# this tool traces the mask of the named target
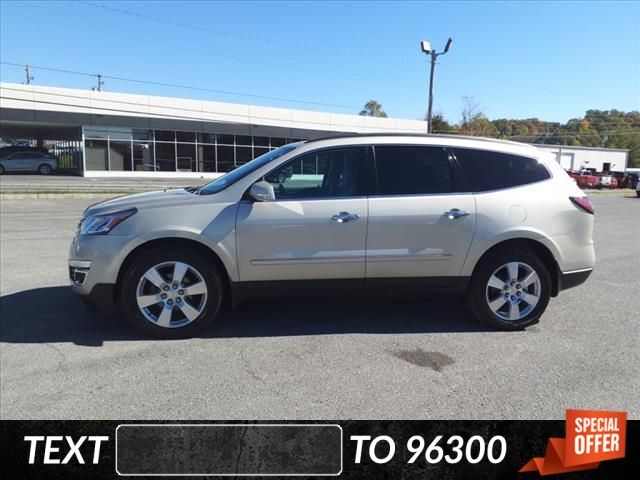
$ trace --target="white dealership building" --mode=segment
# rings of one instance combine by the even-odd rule
[[[58,157],[62,168],[72,169],[85,176],[154,176],[161,177],[184,176],[215,177],[272,149],[297,140],[352,133],[424,133],[428,130],[426,121],[363,116],[198,100],[8,83],[0,83],[0,139],[30,139],[34,145],[50,148]],[[625,171],[628,151],[619,150],[548,145],[537,146],[554,153],[563,167],[572,169],[593,168],[597,170]]]
[[[194,176],[215,177],[272,149],[293,141],[350,133],[396,132],[401,133],[425,133],[428,125],[424,121],[363,116],[197,100],[7,83],[0,83],[0,137],[7,139],[33,139],[38,146],[57,145],[55,153],[67,160],[72,156],[74,168],[86,176]]]

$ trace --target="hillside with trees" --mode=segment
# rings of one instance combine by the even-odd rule
[[[480,107],[471,96],[462,96],[463,106],[458,123],[451,124],[439,113],[434,114],[432,120],[434,133],[444,133],[499,138],[527,143],[629,149],[628,167],[640,167],[640,111],[623,112],[616,110],[588,110],[582,118],[571,119],[566,123],[542,121],[536,118],[522,119],[488,119]],[[374,100],[369,100],[359,115],[387,117],[381,104]]]
[[[440,115],[433,115],[433,133],[453,133],[466,135],[492,137],[528,143],[629,149],[628,167],[640,167],[640,111],[625,112],[614,110],[588,110],[582,118],[572,119],[565,123],[543,121],[536,118],[518,120],[514,119],[503,119],[489,120],[471,97],[463,97],[463,107],[458,124],[450,124]]]

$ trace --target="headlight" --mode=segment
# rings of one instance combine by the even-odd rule
[[[82,235],[106,235],[119,224],[137,212],[136,208],[129,209],[105,214],[91,215],[81,220],[78,233]]]

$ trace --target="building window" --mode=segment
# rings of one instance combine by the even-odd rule
[[[232,171],[235,165],[234,150],[234,146],[225,146],[217,145],[217,160],[218,172],[226,173],[226,172]]]
[[[252,146],[252,137],[250,136],[236,135],[236,145],[251,146]]]
[[[153,140],[153,132],[152,130],[144,129],[134,129],[136,128],[132,129],[132,136],[133,140]]]
[[[175,143],[161,142],[156,142],[155,146],[156,152],[156,171],[176,171],[176,150],[175,152],[176,145]]]
[[[256,158],[264,154],[269,152],[270,149],[265,147],[254,147],[253,152],[253,158]]]
[[[132,171],[132,162],[131,141],[126,142],[109,140],[109,171]]]
[[[109,136],[109,140],[119,140],[130,141],[132,137],[132,128],[108,128]]]
[[[175,131],[169,130],[155,130],[155,140],[158,141],[174,142],[175,140]]]
[[[216,143],[216,134],[214,133],[197,133],[197,142],[200,143],[207,143],[212,144]]]
[[[99,171],[104,171],[108,170],[108,159],[107,140],[85,140],[85,166],[86,170]]]
[[[181,143],[177,143],[177,170],[180,171],[193,172],[197,171],[196,158],[196,148],[195,144]]]
[[[255,136],[253,138],[253,145],[256,146],[265,147],[269,147],[269,137],[265,137]]]
[[[253,159],[252,147],[237,146],[236,149],[236,166],[239,166],[249,162]]]
[[[108,138],[108,132],[107,128],[92,128],[94,127],[89,128],[85,127],[84,130],[84,134],[85,138],[91,138],[104,139]]]
[[[152,142],[147,143],[141,142],[133,142],[133,155],[134,171],[155,171],[154,146]]]
[[[191,143],[195,142],[195,136],[196,138],[195,132],[181,131],[177,131],[176,134],[176,138],[178,142],[187,142]]]
[[[217,142],[218,144],[233,145],[235,144],[235,135],[222,134],[218,135]]]
[[[216,163],[216,149],[214,145],[206,145],[198,144],[198,171],[205,172],[217,172]]]

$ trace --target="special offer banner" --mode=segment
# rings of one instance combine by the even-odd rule
[[[532,459],[519,471],[524,472],[537,471],[541,476],[576,471],[597,469],[602,461],[625,458],[626,422],[626,412],[582,410],[567,410],[566,419],[566,438],[550,438],[547,447],[545,457]]]
[[[640,422],[627,420],[625,412],[568,410],[565,421],[285,421],[226,422],[194,421],[3,421],[0,439],[0,457],[5,478],[102,478],[109,479],[143,476],[187,477],[201,476],[234,476],[271,478],[284,476],[400,479],[515,479],[528,480],[538,478],[594,479],[636,479],[640,468]]]

